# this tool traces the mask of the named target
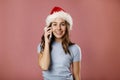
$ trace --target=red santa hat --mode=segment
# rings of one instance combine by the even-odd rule
[[[59,7],[54,7],[51,12],[47,17],[46,20],[46,24],[49,25],[50,25],[51,22],[55,20],[53,19],[60,18],[61,18],[67,21],[70,25],[70,29],[72,29],[73,22],[72,18],[69,13],[66,12],[66,11]]]

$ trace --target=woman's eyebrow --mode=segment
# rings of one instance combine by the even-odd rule
[[[54,23],[58,23],[56,22],[51,22]]]
[[[60,23],[64,23],[66,22],[62,22]]]

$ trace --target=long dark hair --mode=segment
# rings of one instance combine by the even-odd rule
[[[73,43],[72,43],[69,37],[69,29],[70,25],[66,20],[65,22],[66,26],[66,30],[65,35],[61,38],[63,39],[62,42],[62,46],[64,50],[65,53],[68,54],[66,53],[71,54],[68,48],[70,46],[75,44]],[[44,33],[41,38],[41,46],[40,44],[41,48],[41,54],[44,49],[45,45]],[[55,40],[55,37],[52,33],[52,38],[50,43],[50,52],[52,50],[52,46],[51,45]],[[51,27],[52,23],[51,23],[49,27]]]

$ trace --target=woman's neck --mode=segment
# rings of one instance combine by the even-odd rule
[[[60,42],[61,44],[62,40],[63,39],[55,39],[56,42]]]

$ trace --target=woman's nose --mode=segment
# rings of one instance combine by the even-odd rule
[[[57,29],[61,29],[61,25],[57,25]]]

